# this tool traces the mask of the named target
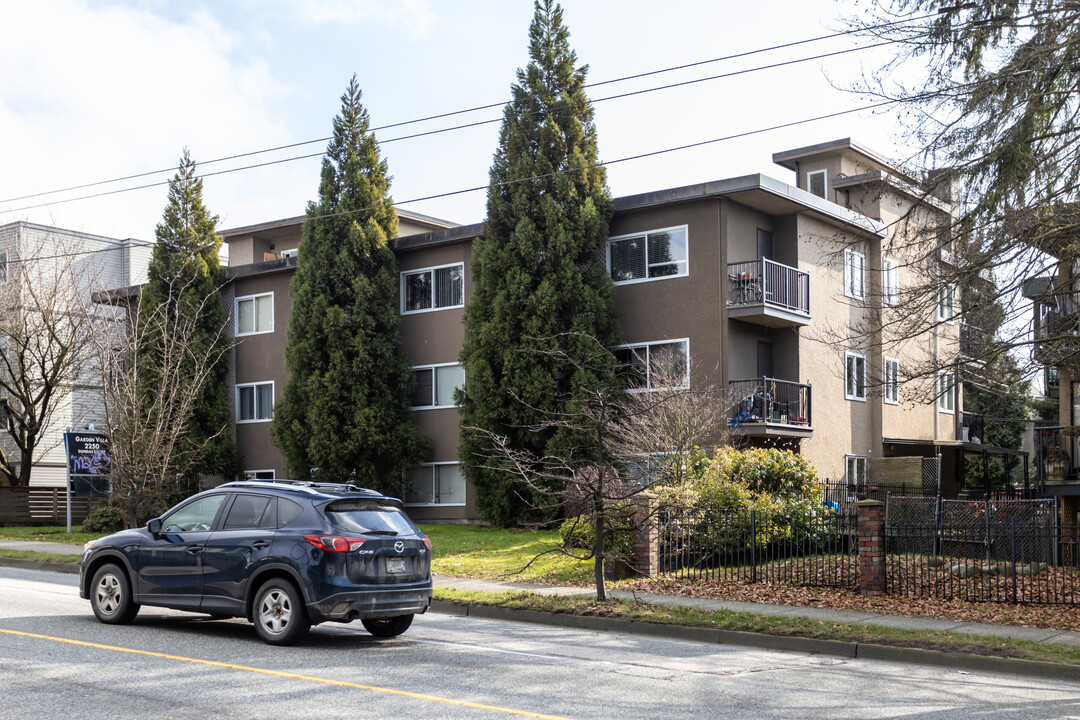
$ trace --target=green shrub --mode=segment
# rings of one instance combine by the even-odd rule
[[[702,479],[705,484],[714,483],[721,480],[739,482],[754,494],[771,496],[782,502],[795,502],[806,500],[820,502],[822,494],[816,471],[803,455],[785,450],[752,448],[741,450],[730,447],[723,447],[716,452]]]
[[[115,506],[102,506],[89,513],[82,526],[83,532],[92,533],[111,533],[120,531],[127,527],[127,518],[124,512]]]
[[[616,512],[613,525],[608,527],[605,539],[604,552],[607,557],[628,558],[633,557],[634,543],[634,530],[632,514]],[[591,551],[594,547],[596,535],[593,518],[584,514],[566,519],[560,527],[560,533],[565,547],[582,549]]]

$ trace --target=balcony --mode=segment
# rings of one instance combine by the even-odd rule
[[[729,381],[734,401],[729,423],[746,435],[799,438],[810,437],[813,431],[811,423],[811,385],[764,377],[747,379]]]
[[[981,444],[985,442],[985,415],[967,412],[962,412],[961,419],[961,438],[963,442],[968,442],[977,444]]]
[[[1080,363],[1080,305],[1073,293],[1057,295],[1047,295],[1037,305],[1037,314],[1034,327],[1035,350],[1034,355],[1037,362],[1047,366],[1069,365],[1074,366]]]
[[[769,327],[791,327],[808,325],[810,321],[810,283],[809,274],[768,259],[762,259],[728,264],[729,286],[727,304],[729,317]]]

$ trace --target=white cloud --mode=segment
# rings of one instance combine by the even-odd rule
[[[386,21],[393,26],[404,29],[414,36],[423,36],[430,30],[434,21],[434,13],[426,0],[279,0],[280,4],[304,22],[318,25],[333,24],[351,24],[373,19]]]
[[[190,147],[196,161],[282,143],[288,135],[272,111],[287,90],[273,80],[264,62],[245,54],[244,38],[199,9],[180,17],[166,17],[141,7],[90,4],[65,0],[48,3],[11,3],[0,10],[0,22],[9,30],[0,51],[0,200],[133,173],[175,167],[183,147]],[[42,196],[0,204],[0,224],[23,219],[109,235],[150,238],[165,202],[164,187],[29,210],[10,211],[66,197],[115,189],[121,185],[107,185],[59,195]],[[272,174],[245,173],[246,184],[240,191],[265,201],[280,184],[268,182]],[[223,213],[228,207],[213,207],[211,198],[234,205],[215,191],[215,182],[206,181],[210,210]],[[141,184],[169,178],[166,174],[129,183]]]

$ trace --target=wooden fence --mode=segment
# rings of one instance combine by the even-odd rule
[[[32,487],[1,487],[0,492],[0,525],[66,525],[67,502],[64,488]],[[90,510],[104,502],[102,499],[73,497],[71,501],[73,524],[82,524]]]

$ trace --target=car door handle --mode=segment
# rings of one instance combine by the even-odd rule
[[[270,546],[270,541],[264,540],[257,540],[252,543],[252,547],[255,549],[263,549]]]
[[[188,552],[192,554],[197,554],[203,550],[203,546],[199,545],[192,545],[187,548]]]

